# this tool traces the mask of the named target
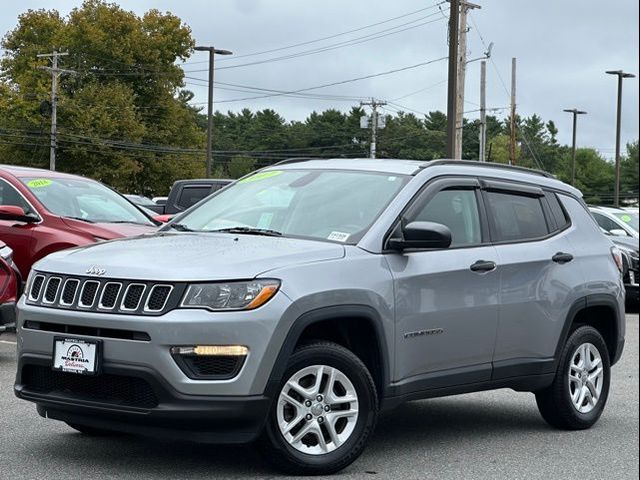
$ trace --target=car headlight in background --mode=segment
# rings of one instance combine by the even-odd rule
[[[280,285],[279,280],[267,279],[258,279],[249,281],[205,283],[193,284],[188,287],[181,304],[182,308],[204,308],[217,311],[234,310],[249,310],[257,308],[264,304],[275,295]]]

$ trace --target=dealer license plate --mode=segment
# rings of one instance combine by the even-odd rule
[[[101,344],[97,341],[90,341],[73,338],[59,337],[54,338],[53,357],[53,369],[61,371],[86,375],[94,375],[98,372],[100,348]]]

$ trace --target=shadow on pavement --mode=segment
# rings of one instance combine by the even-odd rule
[[[199,475],[230,477],[252,475],[275,475],[252,446],[228,446],[182,443],[173,443],[132,436],[88,437],[69,429],[63,433],[43,435],[39,441],[33,444],[30,454],[38,458],[49,458],[58,464],[63,463],[71,470],[91,466],[95,471],[124,472],[130,471],[133,476],[189,477]],[[497,402],[489,405],[483,399],[468,397],[459,397],[408,403],[381,415],[377,430],[364,455],[375,457],[394,451],[406,454],[416,450],[426,451],[444,444],[457,441],[463,436],[465,442],[474,443],[494,436],[545,431],[549,429],[538,414],[532,396],[530,404]],[[355,474],[358,468],[357,463],[346,471]]]

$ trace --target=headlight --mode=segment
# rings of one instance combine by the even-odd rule
[[[260,279],[251,281],[193,284],[188,287],[180,306],[186,308],[204,308],[212,310],[249,310],[257,308],[264,304],[275,295],[280,285],[279,280],[267,279]]]

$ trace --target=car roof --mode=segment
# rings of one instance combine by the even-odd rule
[[[628,211],[622,208],[606,206],[589,205],[589,208],[595,210],[603,211],[604,212],[613,214],[614,213],[628,213]]]
[[[456,173],[466,175],[489,176],[507,180],[526,182],[550,188],[566,191],[578,196],[582,196],[578,190],[556,179],[553,175],[543,171],[497,163],[460,160],[439,159],[429,161],[398,159],[344,158],[312,159],[289,159],[265,168],[264,171],[273,170],[298,169],[346,170],[357,171],[365,171],[403,175],[415,175],[425,170],[433,170],[434,174],[447,174]]]
[[[77,175],[37,168],[0,164],[0,171],[6,172],[15,177],[33,177],[35,176],[45,178],[86,178]]]

